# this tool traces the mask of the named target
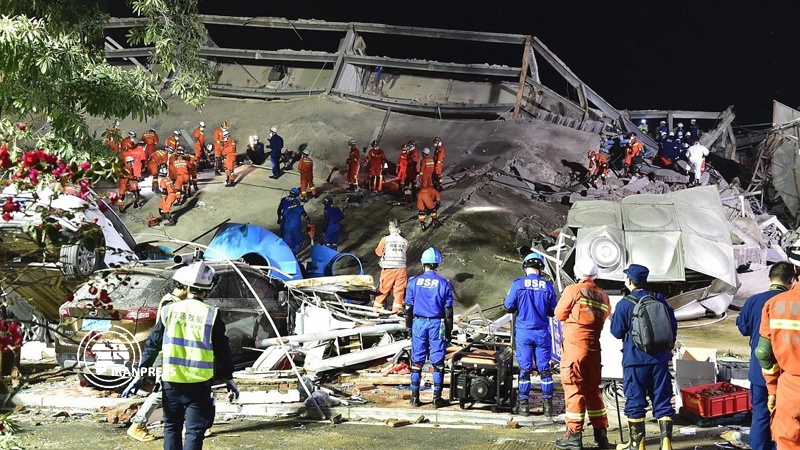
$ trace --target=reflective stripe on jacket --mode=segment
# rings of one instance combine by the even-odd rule
[[[162,348],[163,356],[163,366],[162,379],[169,382],[190,383],[198,383],[206,381],[212,378],[214,374],[214,356],[212,340],[212,330],[217,312],[216,308],[195,299],[189,299],[163,306],[161,313],[161,319],[165,329]]]

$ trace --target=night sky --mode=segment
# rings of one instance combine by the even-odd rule
[[[261,1],[245,2],[200,0],[201,13],[237,16],[264,16],[362,22],[535,35],[585,82],[618,109],[676,109],[722,111],[729,105],[735,105],[738,125],[771,121],[771,106],[774,99],[793,107],[800,105],[800,47],[800,1],[724,1],[720,0],[672,1],[567,1],[551,2],[493,1],[477,2],[445,0],[363,1]],[[416,38],[389,38],[379,35],[365,35],[369,55],[424,58],[443,61],[521,65],[522,46],[467,43]],[[335,51],[338,43],[333,34],[301,31],[302,41],[292,32],[260,29],[239,30],[229,27],[210,27],[211,37],[221,46],[264,49],[289,48]],[[569,94],[566,82],[543,71],[545,84],[563,94]]]

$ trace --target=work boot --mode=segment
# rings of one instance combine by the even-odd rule
[[[617,445],[617,450],[645,450],[645,425],[644,418],[636,419],[630,419],[629,417],[628,422],[630,437],[629,442]],[[670,432],[671,430],[671,421],[670,423]]]
[[[529,399],[518,399],[512,411],[513,414],[520,415],[526,417],[530,416],[530,408]]]
[[[658,419],[660,431],[660,441],[659,450],[672,450],[672,446],[671,442],[673,429],[673,420],[669,417],[662,417]]]
[[[440,408],[446,407],[450,405],[449,401],[441,397],[441,393],[436,393],[434,394],[433,403],[433,407],[437,409]]]
[[[582,432],[573,432],[568,429],[566,433],[564,438],[555,441],[555,448],[561,449],[576,450],[582,450]]]
[[[410,402],[412,407],[419,407],[422,405],[420,401],[420,391],[417,389],[413,389],[411,392],[411,398]]]
[[[598,448],[601,449],[611,449],[614,448],[610,445],[607,434],[607,428],[594,428],[594,438]]]
[[[155,436],[150,433],[145,424],[139,423],[132,423],[128,429],[127,434],[134,439],[141,442],[147,442],[155,440]]]
[[[434,229],[441,227],[441,222],[437,220],[435,220],[432,225]]]
[[[543,399],[543,415],[548,418],[553,416],[553,405],[552,398],[547,398],[549,399]]]
[[[424,224],[426,223],[421,223],[421,228],[424,233],[428,228],[428,225]]]

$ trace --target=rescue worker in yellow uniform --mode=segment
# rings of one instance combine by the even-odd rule
[[[574,267],[575,276],[579,283],[568,286],[563,290],[555,310],[555,319],[564,322],[561,365],[561,378],[565,396],[567,432],[565,438],[555,441],[555,447],[561,449],[582,449],[582,433],[584,425],[584,416],[588,415],[593,428],[595,441],[601,449],[611,448],[607,438],[608,420],[603,398],[600,392],[601,372],[601,358],[600,335],[605,322],[610,312],[610,304],[607,294],[593,282],[599,270],[593,260],[588,258],[578,260]]]
[[[212,378],[216,377],[226,380],[226,389],[238,399],[239,392],[233,380],[233,361],[224,323],[215,307],[202,301],[213,288],[215,271],[201,260],[177,270],[175,280],[188,287],[187,299],[165,305],[160,311],[158,320],[145,345],[140,366],[144,368],[151,367],[160,351],[162,354],[162,392],[164,423],[164,449],[202,449],[205,431],[213,424],[215,410],[211,394]],[[184,425],[186,430],[184,443],[182,436]],[[133,382],[131,389],[140,387]]]

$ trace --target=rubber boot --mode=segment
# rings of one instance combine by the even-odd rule
[[[421,228],[423,232],[427,230],[428,229],[428,225],[425,224],[427,223],[422,222],[421,224]]]
[[[568,429],[566,433],[564,438],[555,441],[555,448],[561,449],[576,450],[582,450],[582,432],[573,432]]]
[[[420,397],[420,391],[417,389],[413,389],[411,392],[411,398],[410,402],[412,407],[419,407],[421,406]]]
[[[626,443],[617,445],[617,450],[645,450],[645,425],[644,418],[636,419],[632,419],[628,418],[628,423],[630,435],[630,440]]]
[[[549,399],[543,399],[543,415],[546,417],[552,417],[553,415],[553,405],[552,398],[547,398]]]
[[[441,392],[436,392],[438,393],[434,393],[433,403],[433,407],[437,409],[440,408],[446,407],[450,405],[450,402],[441,396]]]
[[[441,222],[437,219],[433,221],[432,225],[434,229],[436,229],[440,227],[442,225]]]
[[[135,192],[134,190],[134,208],[137,208],[143,205],[144,203],[141,199],[140,190],[136,190]]]
[[[659,450],[672,450],[672,446],[671,442],[673,429],[673,420],[669,417],[662,417],[658,419],[660,431],[660,441]]]
[[[611,449],[614,448],[610,445],[607,434],[607,428],[594,428],[594,438],[598,448],[601,449]]]
[[[526,417],[530,416],[530,406],[529,399],[520,399],[518,398],[516,403],[513,409],[512,408],[512,413]]]
[[[155,440],[155,436],[150,433],[145,424],[137,423],[132,423],[127,432],[128,436],[138,441],[143,442],[147,442]]]

